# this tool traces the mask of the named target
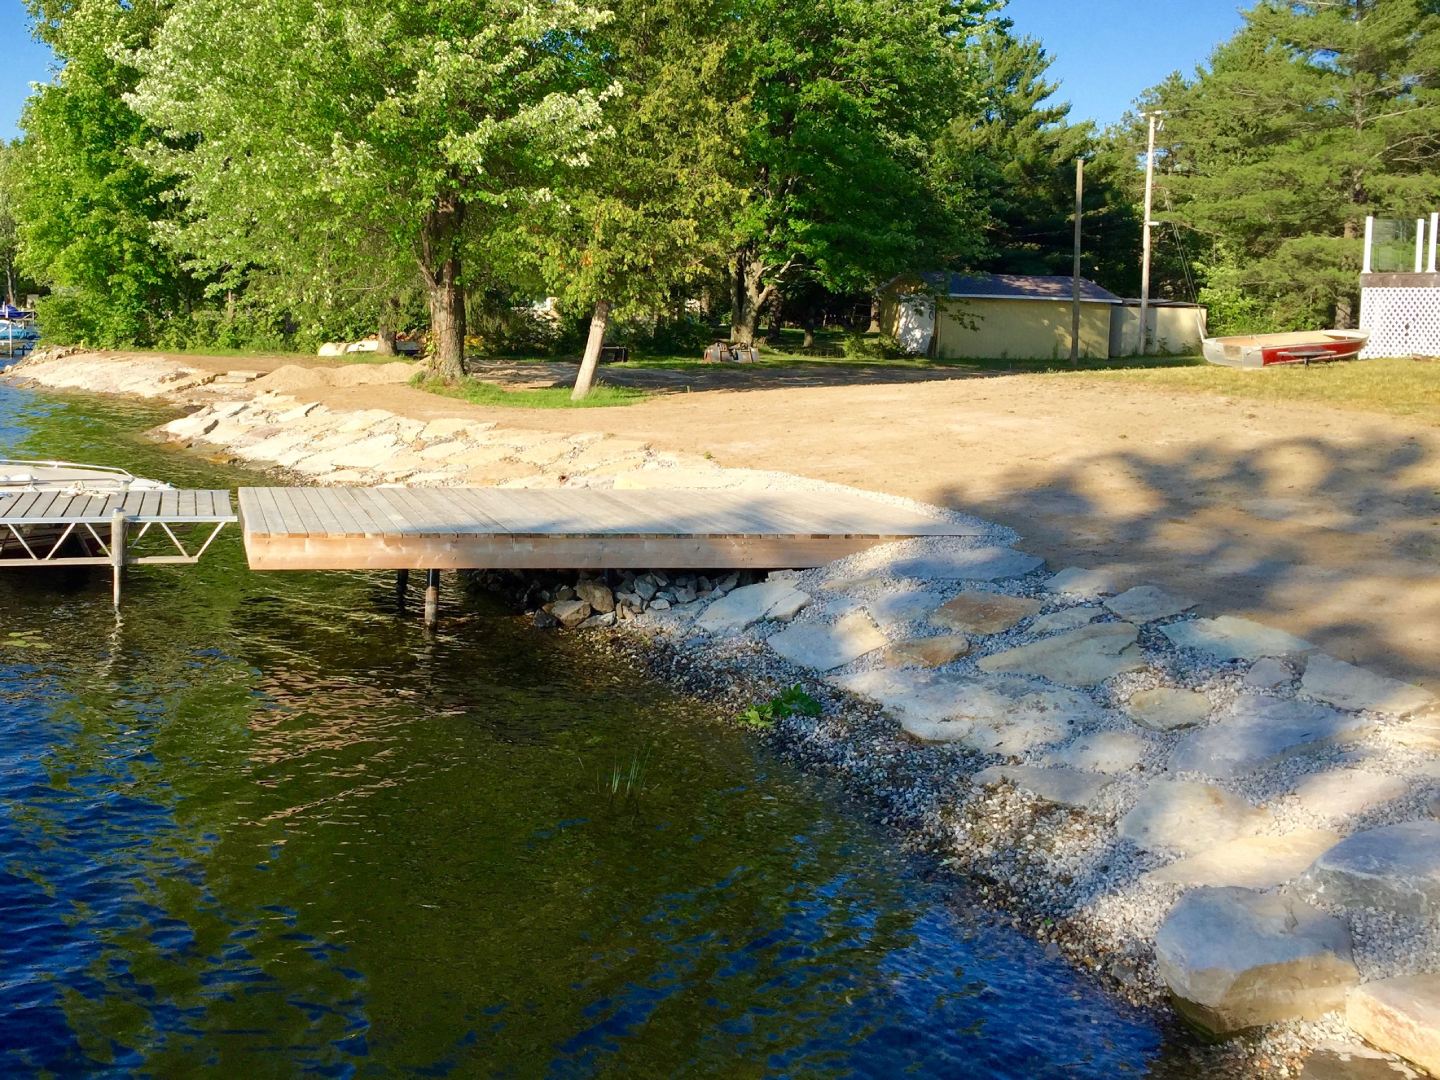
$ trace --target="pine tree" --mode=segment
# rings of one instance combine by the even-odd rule
[[[1263,308],[1272,327],[1353,326],[1366,214],[1414,217],[1440,203],[1440,16],[1431,0],[1313,0],[1293,3],[1267,0],[1246,13],[1242,30],[1217,50],[1206,69],[1181,90],[1169,88],[1167,127],[1174,145],[1161,182],[1173,199],[1174,217],[1212,243],[1226,288],[1243,290]]]

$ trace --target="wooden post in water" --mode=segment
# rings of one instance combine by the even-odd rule
[[[110,535],[110,549],[112,568],[112,599],[115,609],[119,610],[122,588],[122,577],[126,558],[127,518],[123,510],[117,510],[112,513]]]
[[[427,582],[425,594],[424,620],[427,627],[434,627],[438,622],[439,589],[440,585],[440,570],[431,568],[427,573]]]
[[[397,607],[403,612],[407,597],[409,577],[409,570],[405,569],[397,570],[395,586],[395,591]]]

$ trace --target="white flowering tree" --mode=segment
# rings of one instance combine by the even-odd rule
[[[178,0],[150,48],[135,57],[143,76],[130,104],[164,134],[154,160],[172,173],[188,211],[182,218],[183,244],[210,272],[240,274],[259,266],[287,275],[343,275],[384,297],[417,276],[429,299],[432,373],[451,381],[463,373],[466,281],[485,279],[525,233],[534,206],[548,203],[561,176],[583,164],[603,129],[602,104],[609,90],[601,65],[591,62],[589,39],[610,17],[605,8],[569,0],[268,0]]]

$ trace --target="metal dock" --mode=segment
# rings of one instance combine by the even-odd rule
[[[19,493],[0,499],[0,569],[54,566],[108,566],[112,569],[114,601],[119,604],[123,568],[133,565],[183,565],[196,563],[227,524],[237,521],[228,490],[156,490],[98,493],[47,490]]]
[[[333,487],[325,488],[240,488],[239,497],[244,543],[252,570],[500,569],[691,569],[812,567],[890,541],[912,537],[964,535],[968,532],[940,519],[860,496],[679,490],[613,491],[473,488]]]

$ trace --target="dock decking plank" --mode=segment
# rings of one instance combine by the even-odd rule
[[[778,492],[759,493],[669,490],[609,491],[585,489],[341,488],[241,489],[247,553],[253,569],[548,568],[552,569],[798,567],[816,565],[900,537],[968,533],[937,518],[858,496]]]

